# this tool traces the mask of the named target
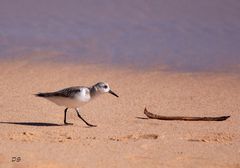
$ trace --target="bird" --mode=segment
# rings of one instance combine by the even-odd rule
[[[42,92],[35,94],[35,96],[44,98],[60,106],[64,106],[65,107],[64,114],[64,124],[67,125],[73,125],[73,123],[67,123],[66,118],[67,112],[69,108],[73,108],[77,112],[77,116],[87,125],[90,127],[95,127],[98,125],[94,125],[89,123],[81,117],[79,110],[79,107],[87,103],[100,95],[105,93],[109,93],[117,97],[119,97],[117,94],[112,91],[107,83],[103,82],[99,82],[94,85],[90,87],[80,86],[75,86],[66,88],[53,92],[46,92],[42,93]]]

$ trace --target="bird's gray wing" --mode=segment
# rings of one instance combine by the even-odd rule
[[[54,95],[57,96],[64,97],[68,97],[72,98],[78,93],[81,91],[81,87],[77,86],[75,87],[71,87],[60,90],[56,92],[54,92]]]
[[[63,97],[74,98],[74,96],[82,90],[80,89],[84,87],[78,86],[73,86],[75,87],[71,87],[60,90],[55,92],[41,93],[36,94],[36,96],[43,97],[52,97],[56,96]]]

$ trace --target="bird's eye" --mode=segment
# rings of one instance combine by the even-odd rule
[[[107,85],[102,86],[106,89],[108,88]]]

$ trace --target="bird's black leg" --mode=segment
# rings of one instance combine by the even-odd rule
[[[67,125],[73,125],[73,123],[68,123],[66,120],[66,116],[68,108],[67,107],[64,111],[64,124]]]
[[[93,125],[88,123],[88,122],[83,119],[79,113],[79,111],[77,107],[76,109],[75,109],[79,118],[87,125],[91,127],[96,127],[98,125]]]

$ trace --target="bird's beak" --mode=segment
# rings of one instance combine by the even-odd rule
[[[118,95],[111,90],[109,90],[109,93],[117,97],[120,97]]]

